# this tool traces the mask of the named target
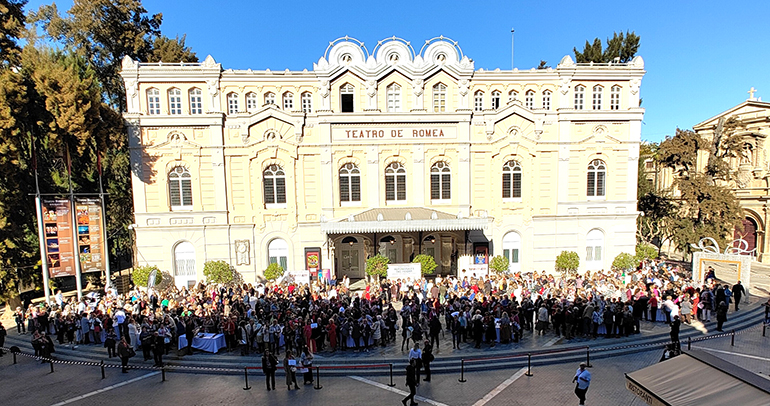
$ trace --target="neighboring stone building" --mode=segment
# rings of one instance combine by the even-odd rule
[[[745,213],[742,231],[736,229],[734,238],[744,238],[748,243],[748,252],[756,248],[757,259],[762,262],[770,263],[770,256],[764,255],[770,248],[766,233],[770,219],[768,212],[768,203],[770,199],[770,158],[767,153],[770,148],[765,139],[770,135],[770,104],[752,96],[755,91],[752,87],[749,100],[692,127],[694,131],[703,137],[711,139],[720,120],[735,117],[744,124],[739,134],[743,137],[743,147],[741,155],[730,162],[731,167],[737,172],[737,181],[731,185]],[[704,151],[699,156],[699,167],[705,165],[709,155]],[[669,172],[661,180],[668,185],[672,180]]]
[[[127,58],[123,61],[132,167],[138,263],[153,263],[175,275],[179,286],[201,279],[204,261],[224,259],[236,267],[248,281],[257,280],[270,262],[279,262],[289,270],[330,269],[338,276],[363,277],[365,259],[379,251],[396,263],[407,262],[420,252],[435,256],[439,274],[453,274],[473,262],[487,262],[491,255],[506,255],[513,271],[553,270],[555,256],[565,249],[579,252],[582,270],[608,268],[616,254],[635,251],[637,166],[643,110],[639,106],[641,81],[645,72],[641,56],[626,64],[576,64],[566,55],[555,69],[478,71],[456,42],[442,36],[426,41],[417,52],[409,42],[395,37],[378,42],[370,52],[360,41],[346,37],[332,42],[311,71],[225,70],[209,56],[200,64],[142,64]]]

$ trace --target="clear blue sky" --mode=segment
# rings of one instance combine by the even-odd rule
[[[477,69],[511,69],[511,28],[515,29],[514,66],[520,69],[535,67],[542,58],[553,66],[575,47],[581,49],[587,39],[611,37],[614,31],[635,31],[641,38],[640,54],[644,59],[647,72],[642,84],[643,106],[646,110],[642,134],[643,140],[658,141],[678,128],[688,128],[746,100],[751,86],[759,90],[755,95],[770,102],[770,37],[767,26],[770,15],[770,0],[701,1],[657,0],[630,2],[606,0],[532,2],[528,1],[380,1],[374,2],[339,0],[335,2],[235,0],[144,0],[145,8],[151,13],[164,13],[162,30],[166,36],[187,35],[187,43],[202,59],[209,53],[225,67],[239,69],[310,70],[332,40],[347,35],[364,41],[370,51],[378,40],[395,35],[412,42],[415,46],[435,36],[443,35],[458,41],[464,53],[475,61]],[[56,2],[62,12],[70,8],[69,0]],[[30,0],[28,10],[50,1]]]

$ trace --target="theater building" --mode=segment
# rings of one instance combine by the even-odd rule
[[[555,258],[563,250],[579,252],[582,271],[608,268],[616,254],[635,251],[637,166],[643,108],[639,107],[643,60],[638,56],[628,63],[582,65],[565,56],[555,68],[523,70],[478,70],[456,42],[441,36],[421,43],[420,49],[397,37],[381,40],[371,49],[351,37],[335,39],[309,71],[226,70],[209,55],[202,63],[150,64],[124,59],[122,70],[126,90],[135,215],[137,264],[154,264],[174,275],[179,286],[201,280],[204,261],[225,259],[250,281],[259,280],[268,264],[275,261],[288,270],[328,270],[337,276],[363,277],[366,258],[381,253],[393,263],[409,262],[419,252],[434,256],[440,274],[454,274],[471,263],[486,263],[494,254],[507,256],[511,271],[553,270]]]

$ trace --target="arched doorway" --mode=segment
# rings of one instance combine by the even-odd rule
[[[269,263],[276,263],[282,267],[285,271],[288,270],[288,254],[289,252],[288,245],[284,239],[277,238],[270,241],[268,245],[268,255]]]
[[[185,286],[189,288],[194,286],[196,282],[196,259],[195,248],[191,242],[184,241],[177,244],[174,248],[174,272],[175,284],[181,287]]]
[[[734,234],[734,239],[743,239],[748,243],[747,251],[753,251],[757,246],[757,233],[758,227],[756,222],[750,217],[745,217],[742,222],[743,226],[743,230],[735,229]],[[736,243],[735,247],[742,247]]]
[[[364,245],[361,239],[352,236],[348,236],[343,238],[338,246],[339,253],[338,258],[336,275],[339,277],[346,275],[350,278],[364,278],[364,267],[363,263],[364,257]]]

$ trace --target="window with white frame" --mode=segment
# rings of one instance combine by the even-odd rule
[[[503,184],[502,188],[503,194],[503,199],[518,199],[522,197],[522,168],[518,161],[510,160],[503,165],[503,174],[502,178]]]
[[[620,105],[621,87],[617,85],[611,87],[611,91],[610,108],[612,110],[618,110],[620,109]]]
[[[511,90],[508,94],[508,102],[510,102],[518,99],[518,94],[515,90]]]
[[[542,94],[542,108],[545,110],[550,110],[551,108],[551,98],[552,92],[549,90],[544,90]]]
[[[168,90],[169,109],[169,113],[173,115],[182,115],[182,107],[181,90],[177,88],[172,88]]]
[[[387,112],[397,112],[401,111],[401,87],[397,83],[393,83],[386,88]]]
[[[582,110],[584,107],[584,98],[585,88],[583,85],[579,85],[575,87],[574,92],[574,109],[578,110]]]
[[[254,92],[250,92],[245,95],[246,101],[246,107],[247,111],[251,112],[257,110],[259,107],[258,95]]]
[[[285,173],[282,167],[276,164],[272,164],[267,167],[263,173],[263,180],[264,200],[266,205],[284,205],[286,202],[286,178]]]
[[[500,108],[501,98],[501,92],[496,90],[491,93],[491,108],[496,110]]]
[[[232,92],[227,95],[228,114],[237,114],[239,111],[239,97],[238,93]]]
[[[202,99],[202,93],[201,89],[197,88],[192,88],[189,92],[190,114],[203,114]]]
[[[520,268],[520,264],[521,260],[520,256],[521,248],[521,237],[519,233],[515,232],[508,232],[503,238],[502,244],[503,252],[503,256],[507,259],[509,264],[508,271],[514,273],[518,272]]]
[[[312,94],[309,92],[303,92],[301,95],[301,101],[302,111],[305,113],[311,113],[312,111]]]
[[[282,268],[287,271],[288,264],[288,260],[289,252],[288,245],[285,240],[278,238],[271,241],[268,245],[268,265],[274,263],[278,264]]]
[[[403,165],[397,162],[393,162],[386,167],[385,174],[386,197],[386,201],[406,201],[406,171]]]
[[[354,95],[355,89],[353,85],[349,83],[345,83],[340,89],[340,104],[341,112],[354,112]]]
[[[535,92],[532,90],[528,90],[525,94],[525,107],[529,109],[535,108],[534,107],[534,98]]]
[[[447,88],[443,83],[439,83],[433,86],[433,108],[434,112],[446,112],[446,92]]]
[[[161,114],[160,101],[160,94],[158,88],[151,88],[146,91],[147,99],[148,110],[148,114],[153,115],[157,115]]]
[[[267,105],[275,105],[276,98],[275,93],[271,92],[267,92],[264,96],[264,104]]]
[[[354,163],[347,163],[341,167],[339,172],[340,192],[340,202],[361,202],[361,177],[359,168]]]
[[[586,236],[586,264],[589,270],[596,270],[601,269],[603,257],[604,233],[598,229],[592,229]]]
[[[286,111],[292,111],[293,109],[293,93],[289,92],[285,92],[282,97],[282,101],[283,109]]]
[[[181,166],[177,166],[170,171],[168,175],[168,180],[169,198],[172,209],[187,209],[191,208],[193,204],[192,191],[192,181],[190,171]]]
[[[451,170],[448,164],[442,160],[432,165],[430,170],[431,200],[447,200],[451,199]]]
[[[477,111],[483,111],[484,107],[484,92],[480,90],[479,90],[474,93],[474,110]]]
[[[604,161],[596,159],[589,164],[587,172],[587,197],[601,197],[605,196],[606,190],[605,186],[606,182],[606,167]]]
[[[603,87],[599,85],[597,85],[593,87],[592,99],[592,109],[595,110],[600,110],[602,107],[602,97]]]

